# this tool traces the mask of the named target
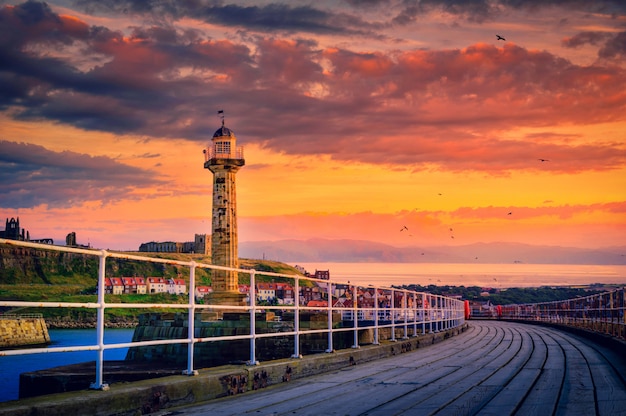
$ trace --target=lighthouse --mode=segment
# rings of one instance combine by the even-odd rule
[[[204,167],[213,173],[212,222],[211,255],[213,265],[238,268],[238,244],[236,190],[236,174],[240,168],[244,166],[243,147],[237,147],[235,133],[224,125],[223,111],[219,111],[222,118],[222,126],[214,133],[210,145],[203,150],[205,158]],[[245,305],[245,294],[239,293],[238,282],[238,275],[236,271],[218,270],[212,269],[212,283],[213,291],[208,298],[209,304],[232,305]]]

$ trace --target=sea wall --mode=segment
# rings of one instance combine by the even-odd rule
[[[14,316],[16,315],[0,315],[0,348],[11,348],[23,346],[41,345],[50,343],[50,339],[47,327],[43,317],[36,315]]]
[[[187,313],[151,313],[140,315],[133,337],[133,342],[173,339],[187,340],[189,330]],[[198,368],[206,368],[230,364],[241,364],[250,360],[250,339],[240,339],[236,340],[194,343],[194,366]],[[194,325],[194,337],[198,339],[227,336],[244,336],[250,334],[250,313],[225,313],[218,321],[201,313],[196,313]],[[130,347],[125,360],[137,363],[148,362],[172,365],[186,366],[188,357],[188,343],[180,343]],[[292,357],[295,350],[295,339],[293,335],[275,335],[267,337],[258,337],[255,342],[255,359],[259,361],[270,361]],[[295,329],[293,313],[283,313],[279,320],[273,312],[258,313],[255,322],[255,334],[293,333]],[[328,333],[324,331],[299,335],[299,354],[306,355],[324,352],[328,349]],[[299,327],[301,331],[326,329],[328,325],[328,313],[299,313]],[[332,336],[334,349],[344,349],[352,347],[355,341],[353,330],[335,331]],[[358,345],[366,345],[374,342],[374,331],[373,327],[358,329]],[[333,329],[353,328],[353,321],[342,321],[340,313],[333,313]],[[392,339],[391,328],[379,328],[379,340]],[[404,337],[404,328],[398,326],[395,330],[395,338],[400,339]],[[410,325],[406,336],[417,336]]]
[[[186,313],[152,313],[139,316],[139,321],[134,333],[133,342],[169,339],[186,339],[188,335],[188,318]],[[229,364],[241,364],[250,359],[250,339],[196,343],[194,347],[194,362],[196,367],[211,367]],[[223,313],[223,319],[216,320],[212,318],[205,320],[206,314],[196,314],[194,338],[208,338],[220,336],[241,336],[250,334],[250,317],[248,313]],[[129,348],[126,359],[130,361],[175,364],[185,366],[187,362],[187,343],[155,345]],[[256,359],[266,361],[290,357],[294,351],[294,336],[274,336],[258,338],[256,342]],[[254,329],[257,334],[290,332],[294,330],[293,319],[275,321],[273,312],[258,314]],[[301,335],[302,354],[322,352],[327,348],[327,334]],[[324,329],[328,320],[327,313],[318,315],[305,315],[300,328],[315,329]],[[339,333],[335,338],[335,348],[346,348],[352,345],[351,333]],[[334,318],[335,325],[339,325],[340,319],[338,313]]]

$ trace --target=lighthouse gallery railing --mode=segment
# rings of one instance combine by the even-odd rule
[[[369,286],[363,287],[333,280],[320,280],[302,276],[241,269],[234,269],[249,275],[250,289],[248,306],[208,305],[197,303],[194,295],[196,284],[196,269],[209,269],[234,270],[229,268],[208,264],[149,257],[102,250],[95,250],[0,239],[0,243],[16,246],[93,256],[99,258],[97,293],[97,300],[93,302],[41,302],[0,300],[0,307],[37,308],[88,308],[97,310],[97,344],[57,348],[11,349],[0,351],[1,356],[59,352],[92,351],[97,352],[95,382],[90,385],[94,389],[104,389],[108,387],[103,381],[104,350],[158,345],[187,343],[187,368],[182,371],[186,375],[198,374],[194,367],[194,344],[219,341],[250,340],[249,364],[257,364],[256,340],[263,337],[294,336],[294,349],[292,357],[300,357],[300,337],[307,334],[327,334],[327,352],[333,352],[333,333],[351,331],[355,334],[352,348],[359,348],[358,331],[366,329],[373,329],[373,344],[379,343],[379,329],[389,328],[392,341],[396,340],[396,331],[404,338],[427,332],[436,332],[460,326],[465,322],[464,303],[460,300],[442,296],[393,288]],[[187,310],[191,317],[204,310],[219,311],[237,311],[250,314],[250,330],[248,334],[202,338],[195,337],[194,319],[188,319],[188,338],[166,339],[121,343],[104,344],[105,310],[110,308],[171,309]],[[106,261],[111,258],[189,267],[187,303],[110,303],[105,300],[105,279]],[[292,280],[296,298],[294,304],[264,305],[256,300],[256,282],[259,275]],[[258,313],[268,311],[291,311],[294,315],[294,331],[265,333],[256,333],[255,320]],[[327,314],[326,328],[300,329],[300,315],[313,312]],[[300,288],[316,285],[327,300],[314,306],[306,306],[301,299]],[[353,322],[351,327],[338,327],[333,324],[333,317],[341,316],[343,322]],[[341,288],[342,296],[336,289]],[[350,297],[351,301],[345,302]]]

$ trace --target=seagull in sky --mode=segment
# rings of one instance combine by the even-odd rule
[[[407,230],[409,229],[405,226],[402,226],[404,227],[400,229],[400,233],[401,232],[405,230],[409,231]]]
[[[503,37],[497,34],[496,33],[497,39],[498,40],[506,41],[507,40]]]
[[[512,215],[512,212],[508,212],[507,216],[508,215]]]
[[[546,162],[551,160],[539,158],[538,160],[541,162]]]

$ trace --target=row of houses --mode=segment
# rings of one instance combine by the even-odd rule
[[[326,289],[322,284],[300,287],[298,295],[289,283],[256,283],[256,302],[268,302],[280,305],[294,305],[297,298],[300,305],[305,305],[311,307],[328,307]],[[112,277],[105,279],[105,293],[112,294],[146,294],[167,293],[176,295],[187,294],[188,290],[184,279],[168,279],[160,277]],[[377,300],[379,308],[391,308],[392,302],[390,294],[380,289],[378,294],[374,294],[374,289],[364,288],[358,288],[355,295],[352,285],[333,285],[333,307],[353,308],[355,297],[360,308],[375,308]],[[194,293],[195,298],[199,300],[212,293],[212,286],[195,286]],[[238,285],[239,292],[249,297],[250,291],[249,285]],[[403,304],[402,292],[396,292],[396,298],[393,302],[394,306]],[[409,296],[406,300],[408,306],[412,306],[414,300]],[[417,303],[422,303],[420,298]]]
[[[166,293],[178,295],[188,293],[186,283],[184,279],[168,279],[160,277],[107,277],[105,280],[105,294],[147,294]]]
[[[299,304],[311,307],[318,307],[323,308],[328,306],[328,298],[324,284],[316,284],[313,286],[306,286],[298,288],[300,293],[296,294],[293,287],[287,283],[257,283],[256,288],[256,297],[257,303],[262,302],[274,303],[280,305],[294,305],[296,300],[299,299]],[[377,297],[372,289],[368,289],[358,288],[356,296],[358,304],[361,308],[374,308],[377,299],[379,308],[389,308],[391,304],[390,294],[380,290]],[[355,296],[353,295],[351,286],[338,284],[333,286],[333,291],[332,295],[334,300],[333,307],[339,307],[352,308]],[[197,286],[195,290],[195,295],[196,299],[201,299],[213,292],[211,286]],[[239,285],[239,292],[245,294],[249,297],[250,289],[248,285]],[[395,301],[397,306],[401,304],[401,301],[398,297]],[[412,303],[412,299],[408,299],[408,303]]]

